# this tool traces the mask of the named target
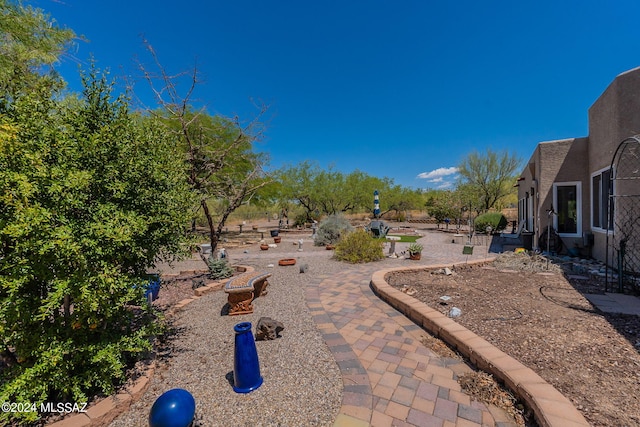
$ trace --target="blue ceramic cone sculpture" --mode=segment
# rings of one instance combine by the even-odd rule
[[[195,414],[195,400],[189,392],[183,389],[176,388],[163,393],[154,403],[151,409],[149,417],[149,427],[188,427],[193,421]]]
[[[244,322],[234,325],[235,337],[234,360],[234,383],[233,388],[236,393],[248,393],[258,388],[262,385],[263,381],[260,371],[258,356],[256,347],[252,332],[252,327],[250,322]]]

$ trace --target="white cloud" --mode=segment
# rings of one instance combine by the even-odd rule
[[[417,175],[417,178],[429,180],[427,181],[431,182],[442,182],[443,178],[447,176],[456,174],[458,172],[458,168],[454,167],[448,167],[446,168],[440,168],[433,170],[429,172],[424,172]]]
[[[449,189],[453,187],[453,183],[451,182],[441,182],[443,183],[435,188],[442,190]]]

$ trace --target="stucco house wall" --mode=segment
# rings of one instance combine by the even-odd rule
[[[619,74],[588,110],[589,124],[589,169],[592,173],[610,167],[612,159],[620,142],[631,136],[640,134],[640,67]],[[603,261],[606,255],[605,251],[606,243],[606,231],[595,227],[591,227],[594,237],[593,257]],[[613,260],[614,254],[610,252],[609,257]],[[622,188],[617,189],[621,191],[626,191]]]
[[[544,249],[538,247],[540,233],[547,225],[550,219],[547,212],[554,200],[554,184],[576,186],[579,190],[578,229],[576,233],[560,235],[566,248],[580,247],[582,254],[604,261],[606,256],[606,245],[607,229],[593,225],[594,204],[592,184],[596,176],[608,170],[617,147],[624,139],[640,133],[640,67],[618,75],[588,110],[589,126],[589,137],[540,142],[523,170],[518,183],[519,216],[521,220],[529,215],[523,210],[528,209],[532,217],[529,221],[533,226],[535,248]],[[593,235],[593,246],[585,246],[585,235]],[[560,220],[557,216],[553,222],[556,230]]]
[[[533,217],[527,226],[528,230],[534,232],[533,246],[537,248],[540,234],[552,219],[547,212],[551,209],[553,202],[553,184],[559,182],[574,182],[588,180],[587,163],[587,152],[588,138],[573,138],[564,140],[548,141],[539,143],[521,175],[522,180],[518,182],[519,199],[529,198]],[[588,210],[589,202],[585,197],[581,197],[581,213],[580,224],[583,224],[590,219],[584,215],[585,210]],[[577,237],[564,237],[565,244],[581,243],[582,237],[581,231]]]

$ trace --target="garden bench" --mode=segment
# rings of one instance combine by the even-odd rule
[[[229,280],[225,285],[224,290],[228,295],[229,315],[249,314],[253,312],[253,308],[252,301],[257,297],[266,295],[268,283],[267,279],[271,276],[271,273],[263,273],[255,272],[253,273],[240,275]]]

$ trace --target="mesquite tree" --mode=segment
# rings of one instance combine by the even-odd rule
[[[173,130],[179,139],[184,155],[189,183],[193,192],[197,195],[199,205],[208,223],[211,248],[215,251],[230,214],[254,196],[258,190],[270,183],[271,179],[265,171],[264,166],[267,162],[267,155],[254,151],[254,144],[262,138],[264,125],[260,119],[267,111],[267,106],[261,106],[257,117],[245,124],[241,123],[238,117],[210,116],[204,109],[196,110],[191,106],[191,98],[199,83],[196,66],[189,74],[169,75],[159,61],[152,47],[147,43],[148,50],[153,58],[158,74],[150,72],[147,67],[139,65],[154,93],[161,110],[150,112],[162,118],[168,128]],[[186,94],[181,95],[178,90],[178,80],[188,78]],[[219,202],[220,210],[213,213],[208,204],[212,199]]]
[[[489,149],[483,154],[477,151],[471,152],[463,159],[458,168],[461,179],[459,185],[463,185],[468,188],[480,198],[479,212],[484,212],[496,206],[500,201],[514,192],[513,183],[521,165],[521,159],[516,155],[505,150],[498,152]]]

